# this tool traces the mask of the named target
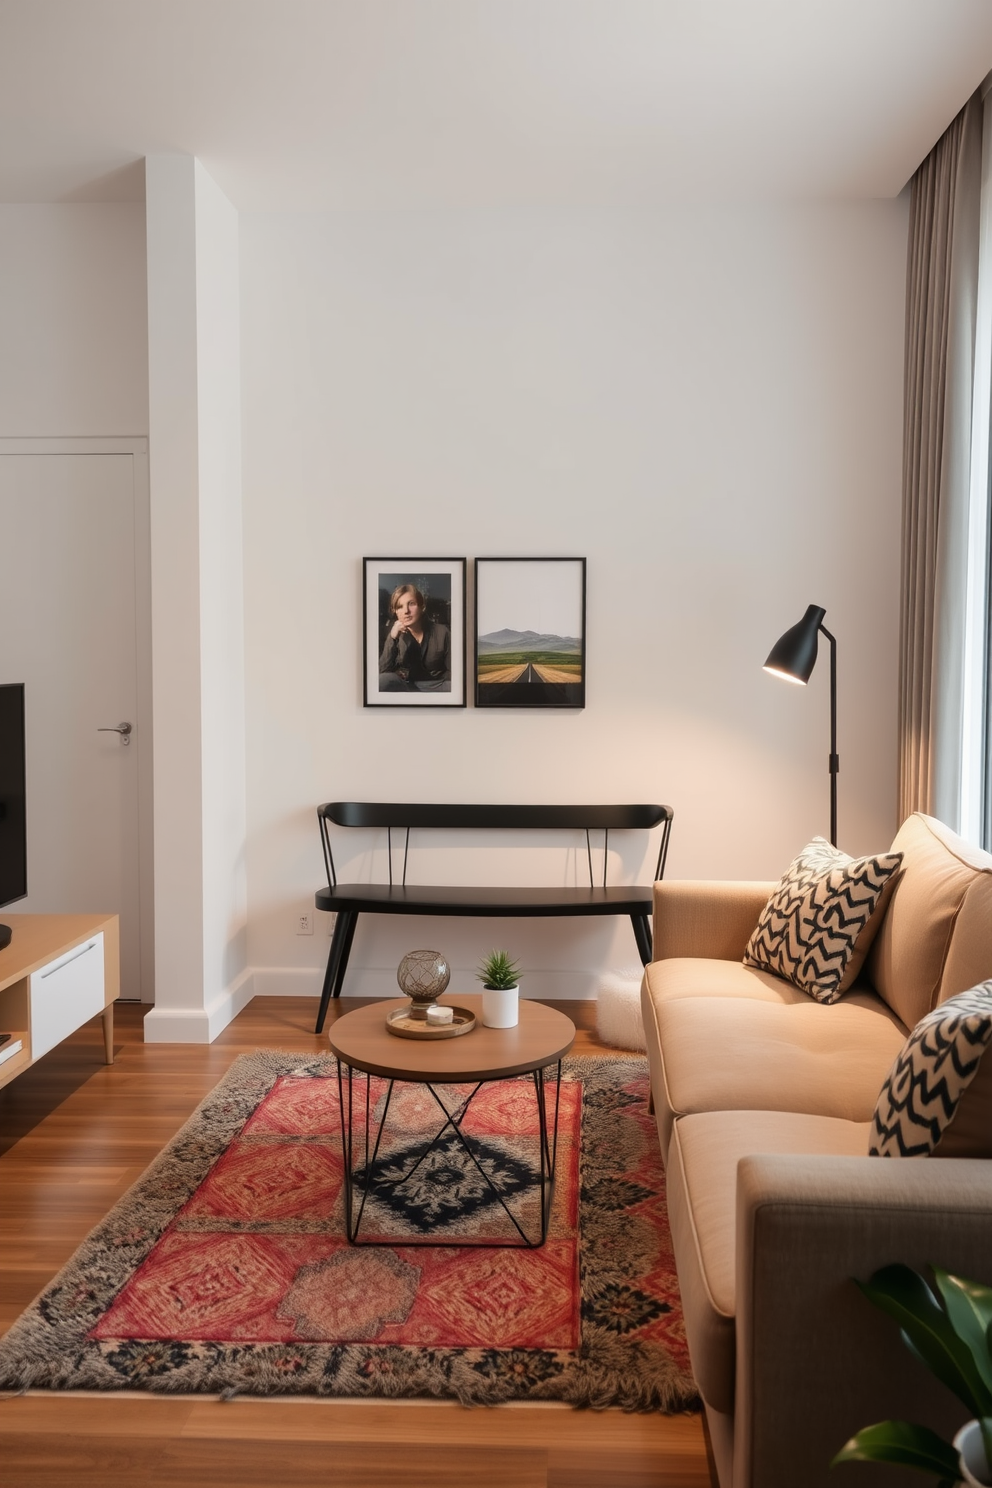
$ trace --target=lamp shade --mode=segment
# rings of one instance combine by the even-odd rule
[[[810,604],[800,621],[784,633],[774,645],[764,665],[766,671],[798,683],[806,684],[816,663],[818,646],[818,631],[826,612],[825,608]]]

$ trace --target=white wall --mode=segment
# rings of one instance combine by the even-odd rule
[[[322,876],[314,806],[327,798],[511,801],[666,801],[676,808],[669,876],[776,876],[810,834],[827,831],[827,667],[821,662],[807,691],[778,684],[759,670],[772,641],[816,601],[839,641],[840,838],[851,851],[887,846],[895,829],[895,723],[906,202],[795,208],[677,207],[668,212],[249,216],[241,219],[247,688],[249,953],[258,991],[317,990],[328,941],[322,925],[312,940],[293,933]],[[584,554],[588,557],[588,705],[582,713],[363,710],[360,665],[361,556]],[[585,995],[603,968],[636,962],[629,926],[590,922],[447,922],[363,919],[356,938],[349,992],[389,991],[399,956],[413,945],[434,945],[451,956],[464,988],[480,951],[504,943],[523,957],[532,994]],[[493,856],[469,845],[420,858],[420,880],[555,881],[565,859],[517,846]],[[650,857],[628,843],[622,868],[640,877]],[[345,866],[345,877],[371,875],[368,854]]]
[[[241,220],[248,691],[248,948],[238,819],[239,617],[235,382],[238,328],[230,307],[238,276],[213,263],[214,309],[200,296],[201,353],[213,369],[194,475],[218,494],[195,539],[212,557],[187,548],[190,582],[214,619],[202,638],[210,679],[172,715],[178,733],[204,722],[201,764],[217,828],[200,847],[216,896],[200,946],[214,991],[255,965],[257,991],[317,989],[328,940],[292,934],[322,875],[313,806],[326,797],[511,800],[661,799],[676,807],[669,875],[775,875],[802,840],[827,826],[827,670],[821,663],[807,692],[778,685],[759,671],[770,642],[816,600],[840,643],[840,840],[854,850],[885,844],[893,831],[905,201],[803,209],[673,208],[670,212],[250,217]],[[391,550],[413,554],[585,553],[589,560],[589,704],[582,714],[363,711],[360,707],[360,557]],[[0,435],[141,434],[148,430],[144,209],[138,204],[0,206]],[[435,942],[467,975],[479,951],[503,942],[521,950],[533,992],[585,993],[599,969],[636,960],[627,926],[378,921],[360,926],[349,991],[388,991],[402,950]],[[420,877],[554,882],[566,869],[564,852],[486,846],[421,856]],[[160,619],[159,636],[181,625],[189,607],[174,593]],[[643,870],[635,844],[619,844],[627,877]],[[234,215],[218,208],[214,228],[230,236]]]
[[[0,205],[0,436],[145,435],[148,429],[144,206],[142,204]]]

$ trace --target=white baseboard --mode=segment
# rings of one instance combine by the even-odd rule
[[[210,1044],[254,997],[303,996],[319,999],[323,983],[323,968],[256,967],[246,969],[204,1008],[174,1008],[153,1006],[144,1018],[144,1042]],[[521,986],[521,996],[553,1000],[594,1000],[601,971],[552,971],[542,970],[529,973]],[[347,987],[348,996],[389,998],[400,996],[393,970],[382,968],[349,968]],[[467,976],[457,975],[449,991],[478,992],[481,988]]]
[[[311,996],[319,998],[323,984],[324,970],[316,968],[293,968],[257,967],[253,969],[254,996]]]
[[[521,983],[521,995],[535,998],[587,1000],[594,998],[602,972],[597,970],[581,971],[541,971],[530,972]],[[295,968],[257,967],[253,969],[254,996],[320,996],[324,973],[322,968]],[[383,968],[365,968],[349,966],[345,991],[349,997],[400,997],[394,970]],[[478,992],[481,986],[469,976],[455,974],[448,992]]]
[[[150,1043],[183,1043],[210,1044],[255,995],[253,971],[249,968],[241,972],[229,986],[212,998],[205,1008],[174,1008],[154,1006],[146,1015],[143,1022],[144,1041]]]

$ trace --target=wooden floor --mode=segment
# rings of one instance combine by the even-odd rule
[[[0,1478],[6,1488],[98,1488],[269,1488],[286,1483],[295,1488],[384,1488],[388,1485],[433,1488],[710,1488],[702,1425],[698,1415],[632,1415],[524,1405],[466,1410],[456,1404],[173,1399],[38,1392],[0,1400]],[[118,1005],[114,1066],[102,1064],[102,1032],[99,1018],[0,1091],[0,1330],[6,1330],[211,1089],[238,1054],[258,1048],[325,1051],[327,1041],[312,1034],[316,1003],[312,998],[256,998],[212,1045],[145,1045],[141,1040],[142,1007]],[[580,1025],[576,1053],[599,1051],[590,1018],[593,1003],[558,1004]],[[358,1004],[345,998],[331,1016]]]

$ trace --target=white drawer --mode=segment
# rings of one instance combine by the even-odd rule
[[[100,932],[30,976],[30,1011],[31,1057],[35,1060],[47,1052],[103,1009],[105,1004],[104,937]]]

